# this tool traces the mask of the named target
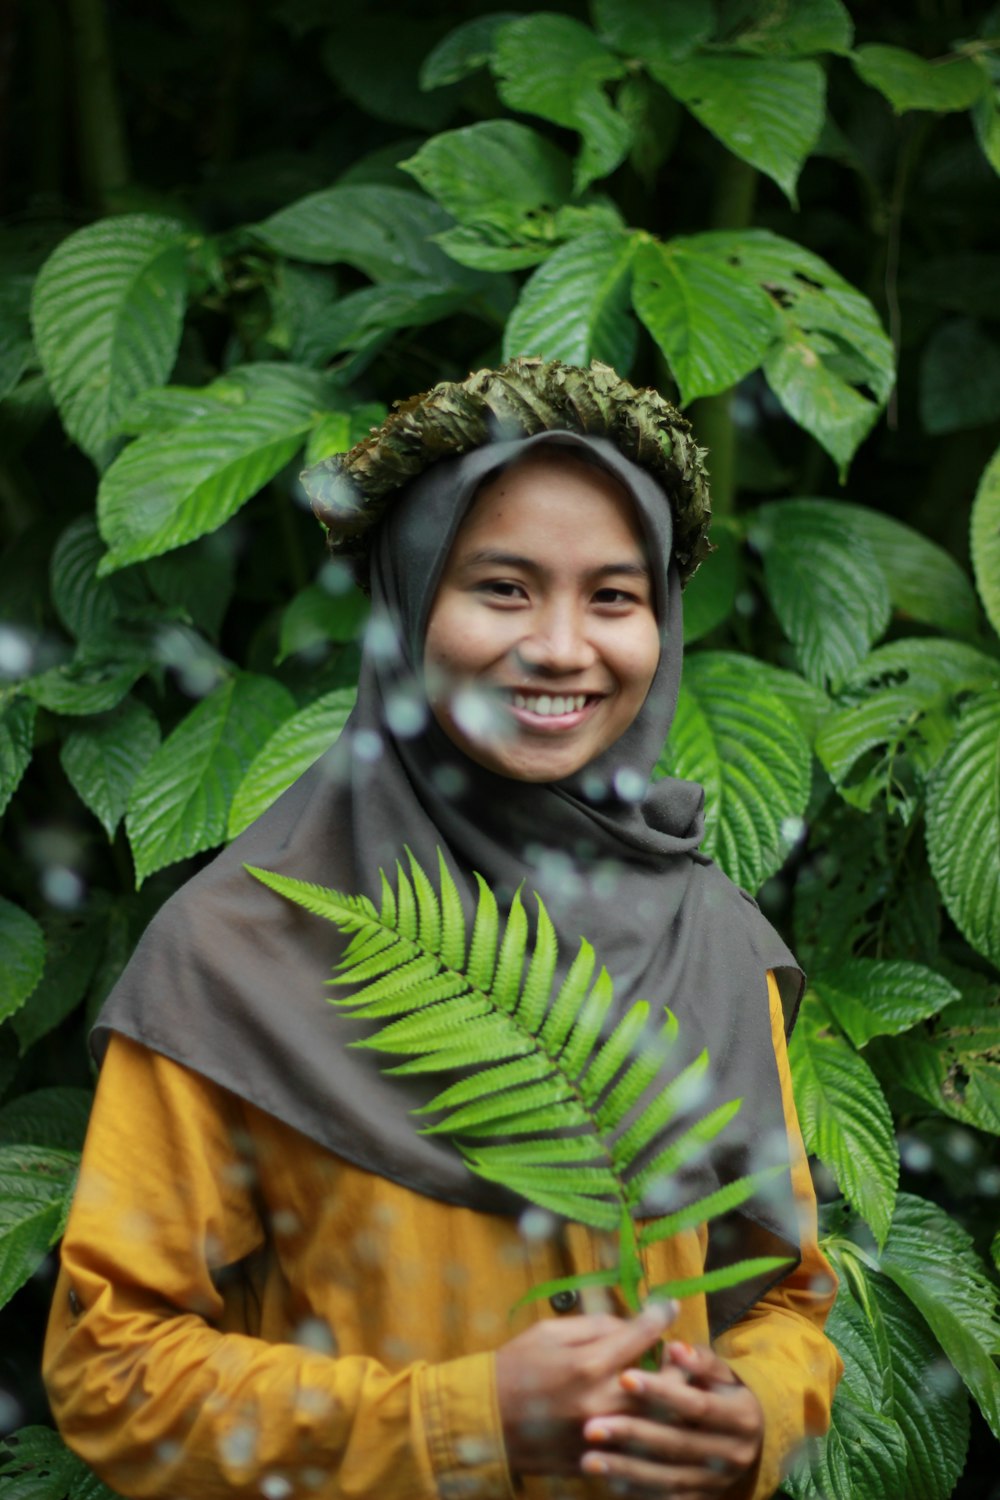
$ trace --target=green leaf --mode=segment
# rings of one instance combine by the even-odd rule
[[[109,713],[72,731],[61,746],[60,760],[70,782],[85,805],[96,815],[111,840],[125,811],[132,785],[161,742],[159,725],[152,711],[136,700],[126,699]]]
[[[984,93],[987,78],[975,62],[967,58],[955,58],[930,61],[902,48],[877,44],[859,47],[852,55],[853,66],[862,79],[883,94],[897,114],[913,109],[947,112],[968,108]]]
[[[880,1245],[886,1240],[897,1188],[899,1161],[891,1114],[875,1075],[850,1044],[830,1030],[816,998],[806,995],[792,1038],[790,1052],[796,1106],[807,1150],[817,1155],[831,1170],[845,1196],[868,1223]]]
[[[511,120],[492,120],[436,135],[423,144],[417,154],[399,164],[463,226],[500,231],[504,238],[517,242],[522,236],[537,234],[540,226],[550,224],[554,209],[568,201],[572,192],[572,163],[565,153],[531,128]],[[544,240],[533,249],[537,259],[545,255],[551,243]]]
[[[337,741],[354,704],[354,689],[338,689],[323,696],[289,717],[273,732],[250,762],[233,795],[226,832],[228,840],[236,837],[263,812],[316,760]]]
[[[82,1149],[93,1096],[90,1090],[73,1087],[45,1087],[19,1096],[0,1108],[0,1148],[15,1145],[27,1145],[76,1152]]]
[[[868,1052],[873,1065],[897,1094],[902,1090],[907,1107],[926,1114],[925,1104],[953,1119],[994,1135],[1000,1135],[1000,1008],[995,995],[986,1001],[964,1000],[951,1005],[933,1024],[914,1029],[899,1037],[874,1042]]]
[[[225,836],[231,801],[252,760],[278,722],[288,718],[294,704],[290,694],[275,680],[244,673],[223,682],[185,717],[153,755],[133,785],[125,822],[135,862],[137,886],[156,870],[219,844]]]
[[[818,141],[824,117],[825,81],[822,69],[815,61],[729,55],[703,55],[683,60],[650,62],[650,71],[730,151],[774,180],[794,205],[796,196],[796,183],[803,164]]]
[[[629,287],[635,240],[626,233],[600,230],[585,234],[556,250],[525,284],[504,333],[504,360],[522,354],[560,359],[571,365],[586,365],[595,358],[621,371],[629,370],[635,349],[636,329],[628,308]]]
[[[752,670],[759,689],[778,699],[792,714],[798,722],[807,741],[811,743],[815,739],[819,726],[831,710],[830,701],[824,692],[793,671],[753,658]],[[749,659],[740,653],[717,652],[718,659],[733,661],[737,670],[747,671]]]
[[[974,1249],[970,1235],[938,1205],[901,1192],[893,1215],[891,1232],[880,1258],[880,1268],[918,1308],[941,1347],[964,1380],[996,1437],[1000,1437],[1000,1372],[993,1360],[1000,1338],[996,1287]]]
[[[983,474],[973,503],[970,542],[972,561],[977,587],[987,614],[995,630],[1000,634],[1000,449],[994,455]]]
[[[101,714],[114,708],[151,665],[151,645],[148,631],[140,630],[134,635],[118,631],[89,638],[80,644],[72,660],[18,684],[21,691],[52,712],[72,716]]]
[[[0,1306],[4,1306],[34,1272],[61,1232],[68,1208],[78,1159],[74,1153],[23,1145],[0,1147]]]
[[[177,608],[202,632],[215,640],[234,591],[236,562],[234,537],[225,532],[216,532],[163,556],[150,559],[143,567],[143,573],[156,597],[164,603]]]
[[[26,1427],[15,1432],[0,1445],[0,1500],[118,1500],[115,1496],[82,1461],[69,1450],[56,1432],[49,1427]]]
[[[729,388],[761,364],[779,329],[768,293],[713,254],[705,254],[694,239],[680,237],[662,244],[642,236],[635,254],[633,296],[635,310],[667,358],[684,402]]]
[[[687,662],[684,685],[671,734],[657,770],[700,781],[706,788],[706,831],[702,846],[735,882],[753,891],[780,866],[797,835],[809,792],[810,750],[797,718],[762,685],[754,661],[734,654],[696,653]]]
[[[688,56],[699,44],[711,38],[715,24],[714,7],[710,0],[672,0],[668,6],[657,0],[594,0],[591,7],[597,27],[603,38],[620,52],[649,68]]]
[[[742,576],[741,550],[737,534],[732,524],[724,520],[713,523],[712,540],[715,550],[689,581],[684,591],[684,645],[692,643],[707,635],[727,620],[732,612]]]
[[[856,1047],[863,1047],[872,1037],[899,1034],[959,999],[961,994],[947,979],[922,965],[910,962],[853,958],[837,967],[814,974],[811,983],[825,1008]]]
[[[457,82],[486,65],[489,59],[497,30],[507,22],[517,18],[518,12],[504,11],[476,17],[459,25],[431,50],[421,65],[419,80],[421,89],[430,90]]]
[[[949,914],[974,948],[1000,967],[1000,691],[992,690],[971,699],[962,710],[956,732],[936,766],[927,786],[927,846],[931,867]]]
[[[279,661],[294,653],[311,650],[328,643],[345,643],[360,639],[369,613],[369,599],[356,587],[334,594],[321,582],[308,585],[297,594],[282,613],[280,632]],[[340,582],[339,575],[334,574],[335,581]]]
[[[15,1013],[25,1002],[41,979],[45,958],[44,935],[40,926],[27,912],[0,896],[0,950],[3,954],[3,964],[0,968],[0,1022]]]
[[[980,618],[975,596],[968,576],[958,562],[942,548],[905,523],[879,510],[845,501],[812,501],[817,505],[826,505],[831,515],[839,516],[849,526],[851,533],[864,539],[885,575],[891,606],[903,616],[959,634],[973,634]]]
[[[534,114],[580,133],[584,143],[574,172],[576,190],[580,192],[596,179],[610,174],[623,160],[631,143],[627,122],[613,107],[603,85],[624,75],[624,64],[585,26],[568,16],[540,13],[519,18],[497,31],[490,61],[500,97],[509,108]]]
[[[140,581],[131,575],[113,581],[98,578],[98,568],[105,551],[94,517],[90,514],[76,518],[62,533],[53,551],[50,567],[50,581],[53,605],[67,632],[80,641],[108,631],[130,605],[142,603],[146,597]]]
[[[389,186],[360,184],[331,187],[298,200],[254,227],[254,233],[270,247],[293,258],[321,264],[346,263],[378,282],[419,279],[445,281],[455,278],[454,266],[433,243],[431,236],[448,227],[449,219],[438,205],[415,192]]]
[[[105,474],[98,493],[98,513],[101,532],[110,549],[99,571],[106,574],[126,565],[159,555],[218,528],[295,456],[325,399],[322,380],[313,373],[287,366],[258,365],[231,372],[227,379],[232,402],[223,413],[209,415],[173,431],[140,437],[125,450]]]
[[[32,310],[36,343],[44,372],[67,432],[100,467],[110,457],[116,428],[132,397],[149,387],[162,384],[170,373],[179,343],[186,296],[183,225],[173,219],[137,214],[102,219],[74,233],[61,243],[46,262],[36,281]]]
[[[797,56],[828,52],[844,54],[849,51],[853,34],[853,22],[841,0],[797,0],[793,7],[780,0],[768,0],[742,9],[748,16],[746,27],[725,35],[726,45],[743,51],[780,56]]]
[[[985,157],[994,171],[1000,174],[1000,99],[997,88],[991,82],[974,104],[971,111],[976,138]]]
[[[22,1056],[66,1019],[85,996],[105,949],[108,935],[108,920],[106,912],[100,909],[100,897],[94,897],[91,904],[99,909],[96,917],[82,917],[76,913],[55,915],[45,921],[45,954],[44,967],[40,980],[11,1022]],[[35,1144],[63,1144],[57,1141],[39,1138]]]
[[[806,676],[819,685],[843,680],[889,623],[889,593],[885,578],[866,540],[851,531],[849,515],[840,516],[833,504],[804,500],[773,502],[760,507],[751,523],[750,540],[763,556],[765,584],[770,601]]]
[[[921,422],[925,431],[935,436],[991,424],[1000,416],[1000,346],[978,322],[964,317],[944,320],[931,334],[921,355],[919,397]],[[969,371],[975,371],[975,379],[968,379]]]
[[[31,760],[34,740],[34,723],[37,707],[33,701],[25,699],[14,699],[0,703],[0,816],[6,810]]]

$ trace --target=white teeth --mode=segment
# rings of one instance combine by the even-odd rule
[[[566,695],[528,695],[514,691],[513,700],[515,706],[540,716],[561,716],[582,710],[587,702],[586,694]]]

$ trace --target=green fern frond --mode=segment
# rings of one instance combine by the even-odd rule
[[[374,1024],[368,1034],[349,1043],[395,1056],[383,1069],[390,1076],[464,1073],[417,1110],[421,1133],[451,1138],[471,1171],[560,1216],[619,1235],[616,1269],[567,1280],[559,1286],[616,1285],[629,1306],[638,1306],[643,1247],[730,1210],[748,1199],[774,1170],[751,1175],[638,1230],[631,1217],[651,1187],[658,1188],[717,1137],[740,1107],[738,1099],[715,1108],[656,1150],[661,1133],[696,1110],[709,1062],[704,1051],[650,1098],[646,1095],[677,1043],[677,1019],[667,1010],[658,1029],[651,1028],[649,1002],[636,1000],[609,1031],[614,999],[614,982],[584,938],[557,989],[558,940],[540,897],[533,942],[521,891],[515,893],[503,923],[489,885],[476,873],[477,907],[470,936],[456,883],[439,851],[437,889],[408,848],[406,869],[397,862],[394,884],[380,871],[380,904],[251,867],[249,872],[276,892],[337,925],[350,939],[331,984],[351,991],[330,998],[339,1011]],[[731,1286],[780,1262],[748,1261],[690,1281],[691,1292]]]

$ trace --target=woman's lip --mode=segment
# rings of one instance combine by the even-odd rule
[[[536,713],[526,708],[519,707],[511,701],[507,702],[509,711],[518,723],[536,732],[548,733],[552,734],[573,729],[588,719],[593,714],[603,701],[603,695],[588,695],[587,700],[581,709],[575,709],[560,715]]]

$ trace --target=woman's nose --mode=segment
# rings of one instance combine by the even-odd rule
[[[518,659],[527,671],[567,674],[587,669],[597,660],[597,651],[587,637],[583,622],[575,611],[552,609],[533,622],[533,628],[518,641],[515,648]]]

